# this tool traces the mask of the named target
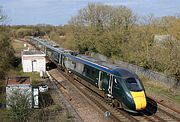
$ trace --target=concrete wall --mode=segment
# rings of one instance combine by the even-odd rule
[[[149,79],[155,81],[153,82],[158,82],[163,84],[169,87],[170,88],[180,89],[180,81],[177,80],[173,77],[166,75],[162,73],[157,72],[150,70],[145,69],[136,65],[130,64],[129,63],[117,60],[114,60],[113,62],[121,67],[127,68],[132,71],[139,75],[143,75]],[[91,56],[97,58],[97,59],[109,62],[109,59],[105,56],[100,54],[92,53],[91,52]]]

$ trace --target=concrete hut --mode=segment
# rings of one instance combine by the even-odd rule
[[[40,72],[45,72],[46,70],[46,63],[45,54],[43,52],[35,50],[26,50],[22,52],[22,62],[23,72],[35,72],[33,71]]]

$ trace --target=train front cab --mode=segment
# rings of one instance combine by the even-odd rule
[[[122,102],[123,109],[124,109],[131,112],[137,112],[145,109],[147,104],[146,100],[146,96],[144,90],[144,88],[140,80],[133,77],[131,78],[118,78],[118,77],[114,79],[114,83],[113,92],[114,96],[120,101]]]
[[[125,83],[130,91],[130,93],[132,96],[135,106],[135,110],[139,111],[145,109],[147,104],[146,100],[145,91],[144,93],[144,88],[140,80],[135,78],[127,78],[125,81]]]

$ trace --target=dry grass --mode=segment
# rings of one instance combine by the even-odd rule
[[[169,98],[173,101],[178,102],[176,103],[180,103],[180,91],[173,89],[162,83],[157,81],[153,81],[148,79],[143,76],[140,76],[140,80],[141,79],[143,83],[147,94],[149,93],[152,94],[160,96],[165,96],[163,97]]]
[[[2,113],[3,113],[1,109],[0,112],[0,120],[1,122],[3,118]]]
[[[22,41],[15,39],[17,40],[13,40],[12,44],[13,48],[14,49],[16,53],[20,53],[24,48],[24,43]]]

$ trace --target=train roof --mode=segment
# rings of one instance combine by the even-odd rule
[[[119,77],[124,78],[133,77],[138,78],[138,76],[134,73],[126,68],[122,68],[117,65],[108,63],[104,61],[98,60],[92,57],[81,54],[80,54],[76,56],[74,56],[70,54],[71,50],[65,50],[62,48],[56,47],[58,46],[54,43],[52,43],[48,41],[38,38],[34,38],[32,37],[30,38],[34,39],[47,47],[52,50],[58,52],[62,53],[63,52],[65,56],[66,56],[72,59],[73,60],[80,62],[87,65],[95,68],[100,70],[114,75]]]
[[[112,70],[113,74],[119,77],[124,78],[124,79],[134,77],[132,78],[137,78],[138,80],[138,76],[134,73],[126,68],[119,68],[121,67],[114,69]]]
[[[56,43],[47,41],[48,40],[41,39],[37,37],[36,38],[32,37],[29,38],[33,39],[37,41],[48,48],[52,50],[60,53],[64,52],[64,48],[60,48]]]
[[[84,64],[95,68],[106,72],[112,74],[112,70],[108,68],[93,62],[87,60],[77,56],[74,56],[70,54],[65,54],[65,56],[71,58],[72,60],[73,62],[73,60],[76,61],[77,61]]]
[[[81,54],[77,56],[79,57],[87,60],[98,64],[108,68],[110,69],[114,69],[119,67],[118,66],[114,64],[107,63],[107,62],[96,59],[90,56],[86,56],[86,55]]]
[[[89,56],[84,55],[80,54],[82,55],[75,56],[69,55],[65,55],[71,58],[73,60],[75,60],[83,63],[84,64],[85,64],[98,69],[102,71],[105,71],[106,72],[122,78],[136,77],[138,76],[131,71],[125,68],[122,68],[114,64],[107,63],[107,62],[95,59]]]

